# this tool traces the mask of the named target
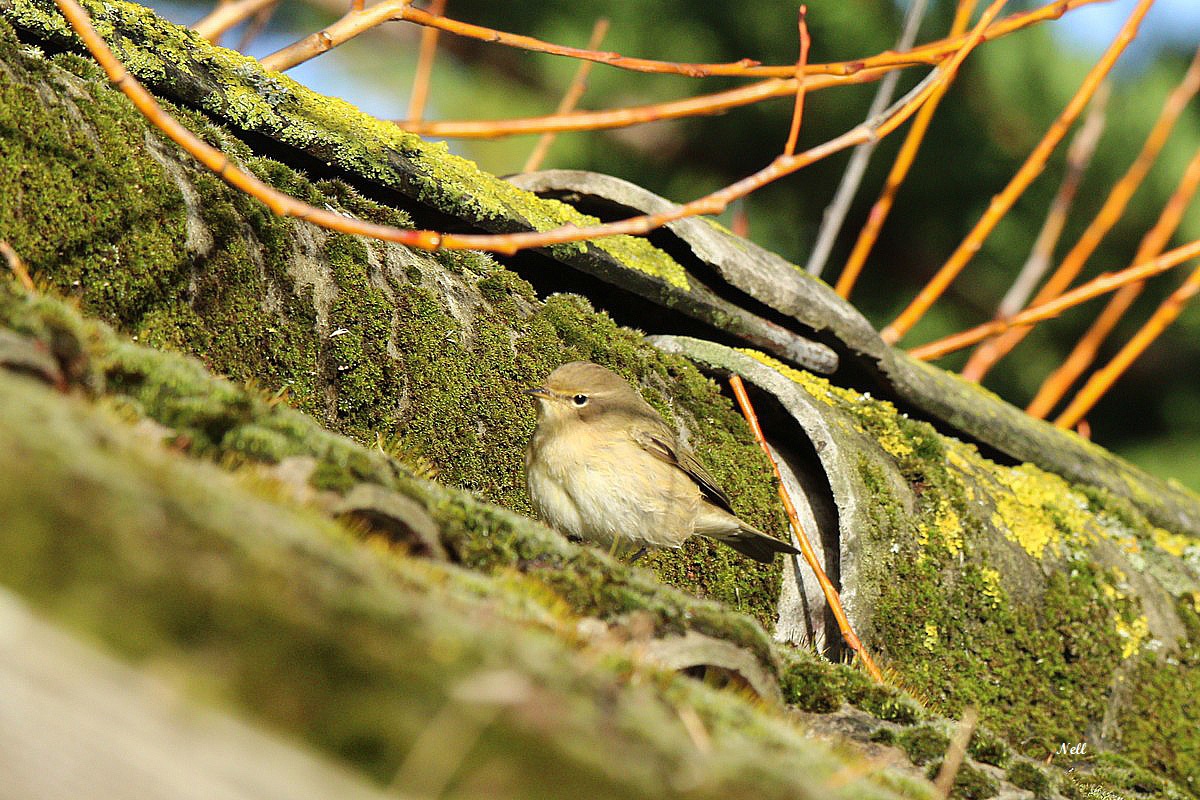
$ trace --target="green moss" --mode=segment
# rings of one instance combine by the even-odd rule
[[[785,701],[809,712],[825,713],[838,710],[843,704],[849,704],[882,720],[903,725],[910,725],[928,716],[927,712],[912,698],[893,686],[876,683],[860,670],[841,664],[831,663],[805,650],[792,649],[785,651],[786,663],[779,680]]]
[[[176,684],[202,704],[221,706],[304,743],[382,787],[398,779],[415,743],[438,733],[431,720],[475,726],[480,708],[490,709],[468,748],[456,748],[445,766],[456,798],[580,796],[603,798],[661,797],[663,773],[692,775],[691,798],[790,797],[827,782],[848,764],[778,716],[731,693],[720,693],[637,662],[635,649],[598,641],[580,649],[569,631],[538,617],[522,593],[499,581],[356,542],[327,518],[256,489],[261,486],[135,436],[123,422],[85,402],[0,371],[0,509],[4,509],[5,535],[0,538],[0,583],[48,619]],[[830,786],[830,797],[895,798],[889,776],[872,777],[850,788]],[[686,708],[713,739],[701,758],[679,719]],[[495,764],[504,764],[504,782],[496,783]]]
[[[461,219],[488,221],[507,228],[515,218],[541,231],[569,224],[582,227],[599,222],[558,201],[542,200],[494,176],[481,172],[475,164],[450,153],[444,142],[428,143],[390,123],[368,116],[342,100],[318,95],[284,75],[263,72],[258,62],[232,51],[214,47],[185,29],[171,25],[138,6],[121,2],[85,3],[96,24],[123,63],[138,79],[196,105],[242,130],[264,134],[381,185],[404,190],[422,202]],[[641,237],[619,236],[602,239],[590,246],[606,251],[628,268],[649,274],[672,286],[687,290],[688,275],[676,261]],[[61,16],[31,0],[15,3],[11,13],[18,23],[78,46],[63,27]],[[551,248],[567,258],[582,251],[584,244],[570,243]]]
[[[1047,800],[1051,797],[1054,790],[1054,784],[1045,770],[1041,769],[1032,762],[1025,759],[1017,759],[1011,764],[1006,773],[1006,779],[1018,787],[1032,792],[1036,800]]]
[[[977,728],[972,735],[967,751],[970,756],[977,761],[1002,768],[1006,766],[1011,757],[1011,749],[1003,740],[984,728]]]
[[[398,488],[422,498],[442,528],[444,543],[458,562],[490,575],[521,573],[527,590],[553,609],[564,608],[576,615],[596,616],[617,622],[637,611],[666,634],[694,630],[743,645],[770,667],[774,662],[773,648],[764,630],[749,617],[733,613],[718,603],[693,599],[666,587],[590,548],[581,548],[515,514],[503,513],[468,496],[413,477],[415,472],[376,449],[369,450],[330,433],[268,394],[211,377],[197,361],[127,343],[103,326],[82,321],[70,309],[49,298],[22,294],[9,282],[0,282],[0,324],[48,342],[60,360],[74,359],[80,384],[102,387],[112,401],[123,405],[126,417],[152,419],[168,428],[177,448],[224,463],[275,462],[289,456],[308,456],[316,462],[309,482],[316,488],[343,492],[364,481]]]
[[[856,527],[861,549],[858,585],[879,588],[872,604],[872,620],[886,620],[886,630],[869,643],[931,710],[954,719],[968,704],[977,707],[994,736],[973,745],[976,758],[1002,766],[1008,753],[999,738],[1010,740],[1020,751],[1040,757],[1106,718],[1110,685],[1123,676],[1123,665],[1150,643],[1146,615],[1120,572],[1103,567],[1091,549],[1103,540],[1124,552],[1161,553],[1164,537],[1129,507],[1115,513],[1102,509],[1098,492],[1087,492],[1030,465],[1004,466],[987,461],[974,448],[940,435],[927,424],[905,418],[889,405],[796,370],[782,370],[817,400],[829,405],[832,425],[846,421],[886,453],[879,460],[860,454],[855,477],[864,489],[854,496],[865,523]],[[1141,696],[1125,705],[1130,722],[1121,743],[1145,767],[1182,778],[1193,762],[1190,698],[1197,695],[1191,664],[1171,669],[1146,651],[1140,681],[1155,675],[1158,706],[1186,709],[1169,745],[1151,732],[1154,717]],[[824,707],[846,699],[838,687],[819,684],[808,690]],[[902,497],[882,465],[890,460],[910,491]]]
[[[1120,719],[1122,751],[1136,762],[1196,793],[1200,792],[1200,617],[1190,596],[1177,601],[1177,610],[1187,629],[1187,637],[1179,643],[1179,651],[1166,660],[1147,654],[1140,656],[1132,673],[1127,679],[1134,688],[1134,701]]]
[[[1150,772],[1122,755],[1114,753],[1099,753],[1089,765],[1089,777],[1094,781],[1102,782],[1109,787],[1136,797],[1147,797],[1164,800],[1184,800],[1190,795],[1171,783],[1172,782]]]
[[[894,746],[897,741],[897,734],[893,729],[881,726],[870,734],[869,741],[888,746]]]
[[[938,728],[928,725],[921,725],[902,731],[897,737],[897,743],[906,753],[911,761],[916,764],[921,765],[943,757],[949,747],[950,741],[948,736]]]
[[[984,772],[964,762],[960,767],[955,777],[949,797],[964,800],[985,800],[998,794],[999,787],[996,781]],[[941,761],[930,765],[926,773],[931,780],[936,776],[941,767]]]

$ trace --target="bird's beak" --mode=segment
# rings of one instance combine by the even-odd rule
[[[551,399],[554,395],[552,391],[544,387],[538,387],[536,388],[528,389],[523,393],[533,398],[542,399]]]

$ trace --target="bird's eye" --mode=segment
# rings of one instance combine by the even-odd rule
[[[583,394],[577,394],[571,399],[575,406],[579,407],[583,407],[588,403],[589,399],[587,395]]]

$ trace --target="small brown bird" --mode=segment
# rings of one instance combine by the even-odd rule
[[[755,560],[769,563],[777,552],[798,553],[796,548],[759,531],[735,516],[725,493],[663,419],[631,385],[614,372],[591,362],[571,362],[558,367],[541,387],[529,390],[537,407],[538,422],[526,454],[526,478],[531,500],[542,520],[566,535],[613,547],[622,542],[641,547],[678,547],[691,535],[701,535],[721,541]]]

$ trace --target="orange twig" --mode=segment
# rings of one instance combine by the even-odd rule
[[[806,23],[807,6],[801,4],[798,15],[799,45],[799,54],[795,69],[795,76],[796,89],[792,120],[787,140],[784,149],[784,154],[789,157],[794,154],[802,121],[806,87],[806,82],[804,78],[804,68],[807,62],[810,45],[810,38]]]
[[[420,135],[465,138],[493,138],[503,136],[538,133],[609,129],[674,118],[715,114],[775,97],[795,96],[798,82],[793,78],[767,80],[739,88],[668,102],[598,111],[583,111],[535,117],[497,120],[454,120],[417,123],[401,120],[395,122],[406,130]],[[850,76],[814,76],[805,78],[805,91],[809,92],[832,87],[873,82],[887,74],[887,70],[864,70]]]
[[[422,118],[427,99],[433,64],[437,48],[439,33],[438,29],[426,27],[422,32],[418,57],[408,111],[408,118],[418,123]],[[447,0],[432,0],[429,12],[440,16],[444,11]]]
[[[858,655],[867,671],[877,682],[883,683],[882,674],[854,631],[841,604],[839,594],[820,564],[815,551],[799,519],[796,509],[784,484],[781,472],[771,452],[741,378],[736,373],[730,377],[730,383],[740,408],[756,439],[772,466],[778,482],[778,493],[782,501],[794,534],[804,557],[817,578],[847,646]]]
[[[252,17],[237,45],[237,51],[246,52],[255,39],[262,33],[278,6],[279,0],[274,0],[271,5],[267,6]]]
[[[905,180],[934,115],[942,99],[952,84],[948,80],[919,111],[898,153],[879,198],[871,210],[848,259],[839,276],[835,289],[840,296],[848,298],[888,216],[899,188]],[[952,39],[966,29],[977,0],[960,0],[951,29]]]
[[[10,269],[23,288],[30,292],[34,291],[35,287],[27,268],[17,252],[11,246],[7,241],[0,239],[0,253],[6,260]]]
[[[1062,139],[1136,34],[1142,20],[1155,0],[1140,0],[1137,6],[1106,52],[1089,72],[1080,88],[1003,191],[993,198],[988,210],[940,270],[903,312],[881,332],[881,336],[888,344],[895,344],[917,323],[968,263],[987,237],[1024,191],[1042,171],[1049,156]]]
[[[1018,326],[1028,325],[1055,317],[1065,310],[1126,285],[1143,280],[1166,271],[1192,258],[1200,256],[1200,239],[1172,250],[1152,260],[1114,273],[1102,275],[1049,301],[1031,306],[1008,320],[994,320],[934,342],[910,350],[909,355],[922,360],[936,359]]]
[[[1011,316],[1027,305],[1030,296],[1048,269],[1080,182],[1097,144],[1105,123],[1105,110],[1110,92],[1106,82],[1097,94],[1087,118],[1073,139],[1068,151],[1066,171],[1028,259],[998,307],[995,317],[1001,319]],[[1001,347],[988,346],[1001,341],[1002,337],[984,343],[973,352],[961,372],[964,378],[980,383],[989,371],[1008,351]]]
[[[833,72],[834,68],[856,66],[863,68],[877,68],[903,66],[921,63],[936,63],[947,55],[955,52],[974,36],[975,33],[955,36],[923,45],[902,53],[886,53],[854,62],[814,65],[809,72]],[[1040,22],[1058,19],[1068,12],[1087,5],[1107,0],[1056,0],[1037,9],[1026,12],[1017,12],[994,24],[990,24],[981,34],[980,42],[987,42],[1010,34],[1018,30]],[[764,75],[777,68],[758,67],[746,70],[749,75]],[[848,72],[837,72],[834,74],[848,74]]]
[[[556,109],[556,115],[562,115],[573,110],[586,90],[586,81],[594,62],[584,60],[579,63],[572,81]],[[540,136],[538,142],[523,166],[522,172],[533,172],[539,168],[557,134],[548,131]],[[600,46],[609,28],[609,19],[600,17],[594,24],[588,44],[588,50],[594,50]]]
[[[632,71],[700,77],[721,75],[751,77],[787,77],[793,74],[794,66],[763,66],[751,59],[719,64],[681,63],[627,57],[611,52],[598,52],[556,45],[530,37],[508,33],[441,17],[408,6],[409,0],[385,0],[368,10],[359,2],[353,3],[351,11],[336,23],[267,57],[263,62],[268,69],[285,70],[322,53],[386,21],[406,20],[420,25],[431,26],[460,36],[537,52],[589,60]],[[967,37],[959,36],[930,43],[906,52],[887,52],[868,58],[807,66],[806,74],[850,75],[865,69],[882,67],[886,70],[919,64],[936,64],[957,52],[967,41]],[[1017,13],[983,30],[980,41],[990,41],[1036,23],[1059,18],[1068,11],[1104,0],[1055,0],[1038,9]]]
[[[1074,382],[1092,362],[1100,346],[1141,292],[1145,282],[1137,282],[1124,287],[1115,295],[1078,343],[1066,360],[1044,383],[1026,411],[1040,418],[1048,414]],[[1200,186],[1200,149],[1197,149],[1180,181],[1155,224],[1145,235],[1134,258],[1135,264],[1160,254],[1178,228],[1184,214]]]
[[[1161,150],[1183,110],[1200,89],[1200,50],[1199,48],[1183,80],[1171,93],[1137,157],[1123,176],[1113,187],[1101,208],[1073,248],[1064,258],[1049,280],[1035,296],[1032,303],[1037,304],[1049,301],[1065,290],[1078,275],[1087,261],[1107,234],[1121,217],[1130,200],[1157,159]],[[1029,332],[1029,328],[1014,328],[980,349],[989,351],[990,357],[998,359],[1015,347]]]
[[[1200,267],[1189,275],[1188,279],[1163,302],[1151,317],[1109,363],[1092,375],[1078,394],[1053,424],[1061,428],[1071,428],[1085,416],[1113,384],[1147,347],[1176,319],[1186,306],[1200,291]]]

